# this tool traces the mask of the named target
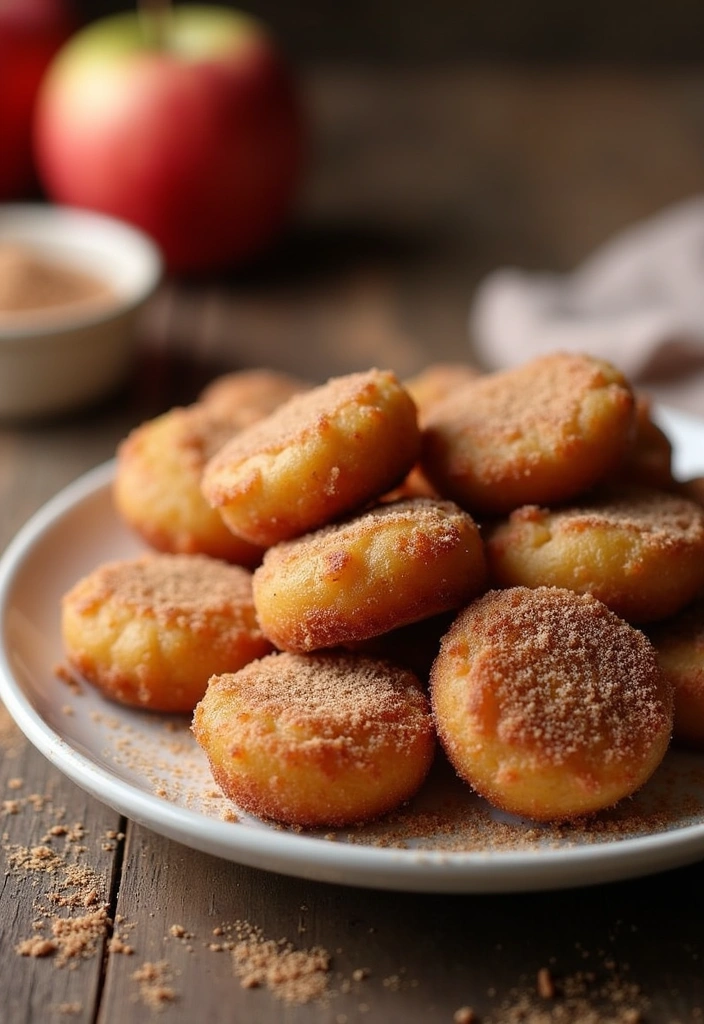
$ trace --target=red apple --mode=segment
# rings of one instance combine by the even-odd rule
[[[130,221],[148,232],[160,245],[172,271],[201,271],[238,264],[259,253],[280,231],[292,208],[301,172],[304,131],[295,85],[275,44],[261,23],[232,9],[183,5],[164,12],[162,37],[156,40],[150,30],[155,23],[131,11],[98,20],[73,37],[57,56],[43,83],[36,111],[35,146],[39,176],[50,197],[63,203],[87,207]]]
[[[75,27],[73,15],[66,0],[0,0],[0,200],[27,196],[36,186],[32,155],[32,122],[35,100],[42,77],[53,56]]]

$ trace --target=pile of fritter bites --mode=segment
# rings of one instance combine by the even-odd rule
[[[191,407],[174,409],[137,427],[118,447],[114,502],[122,521],[145,541],[145,555],[101,565],[64,595],[61,623],[67,657],[72,668],[113,700],[147,709],[193,714],[193,732],[221,789],[241,810],[297,827],[338,827],[372,820],[409,800],[422,786],[439,746],[462,779],[499,809],[538,821],[560,821],[591,814],[637,791],[657,769],[672,739],[704,746],[704,485],[673,478],[671,442],[652,418],[648,401],[610,364],[585,355],[554,353],[508,371],[483,374],[466,365],[436,364],[403,383],[390,371],[375,369],[336,378],[319,386],[265,369],[218,377]]]

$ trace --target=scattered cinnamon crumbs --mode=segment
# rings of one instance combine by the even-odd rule
[[[48,956],[54,953],[58,947],[55,941],[38,936],[35,936],[24,940],[17,944],[16,951],[20,956],[39,957],[43,957]]]
[[[162,960],[157,962],[146,962],[132,974],[132,978],[139,983],[139,994],[142,1001],[145,1005],[153,1009],[162,1009],[164,1005],[177,1000],[177,993],[169,983],[171,979],[171,971],[167,962]]]
[[[628,979],[626,968],[620,968],[612,961],[608,960],[603,963],[603,972],[579,971],[555,981],[546,967],[539,971],[537,985],[512,989],[497,1009],[493,1010],[483,1018],[483,1024],[640,1024],[650,1004],[638,985]],[[545,981],[541,982],[541,976],[548,980],[551,993],[548,997]]]
[[[134,952],[134,947],[126,943],[118,936],[113,936],[108,943],[108,948],[109,952],[125,955],[132,955]]]
[[[104,907],[81,917],[71,918],[58,918],[53,921],[51,929],[52,938],[33,936],[17,944],[16,951],[19,955],[39,958],[54,955],[56,966],[65,966],[71,961],[93,957],[107,932],[110,922]]]
[[[13,846],[6,848],[7,861],[11,871],[25,873],[34,873],[43,872],[49,874],[55,874],[65,863],[58,853],[46,845],[41,844],[31,847]]]
[[[79,859],[89,850],[85,843],[87,832],[82,822],[66,822],[64,808],[53,806],[50,798],[41,794],[32,793],[18,799],[12,809],[13,814],[28,812],[50,812],[53,817],[40,841],[31,846],[9,843],[5,834],[2,846],[8,876],[20,876],[37,891],[32,907],[38,915],[31,924],[33,934],[16,943],[15,950],[20,957],[51,958],[56,967],[75,968],[80,960],[91,958],[101,951],[112,932],[112,924],[105,904],[106,882],[104,876]],[[126,944],[117,939],[110,950],[127,952]]]
[[[298,950],[287,940],[272,940],[264,938],[261,930],[246,922],[237,922],[238,939],[232,951],[235,973],[244,989],[265,986],[276,998],[288,1003],[306,1003],[322,998],[327,989],[331,957],[322,947]]]
[[[52,924],[52,935],[57,947],[56,964],[61,967],[80,958],[86,959],[95,955],[107,934],[111,923],[104,907],[79,917],[67,918],[57,918]]]
[[[81,685],[76,675],[70,667],[61,663],[54,665],[53,672],[54,676],[59,680],[65,683],[74,694],[79,695],[82,693]]]

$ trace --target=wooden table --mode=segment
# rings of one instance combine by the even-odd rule
[[[62,486],[110,456],[129,427],[175,404],[192,401],[202,384],[220,370],[265,364],[318,379],[377,363],[407,375],[431,360],[467,357],[466,314],[474,283],[497,263],[566,269],[618,227],[700,189],[704,179],[704,75],[693,71],[477,69],[364,73],[321,69],[306,78],[314,128],[309,183],[295,231],[265,264],[244,274],[194,283],[167,281],[142,323],[140,363],[126,389],[99,407],[49,424],[5,425],[0,430],[0,546],[4,546],[29,515]],[[9,1024],[73,1021],[113,1024],[151,1020],[160,1005],[164,1021],[190,1022],[451,1022],[457,1010],[470,1006],[481,1019],[558,1021],[555,1002],[536,993],[550,983],[545,968],[562,989],[563,1020],[695,1022],[704,1016],[704,877],[701,864],[634,881],[551,893],[445,896],[364,890],[273,875],[199,854],[120,817],[59,775],[5,719],[1,719],[4,882],[0,896],[0,1020]],[[67,853],[101,880],[120,943],[100,939],[94,954],[57,966],[57,957],[17,956],[18,942],[45,934],[33,928],[53,876],[37,870],[17,870],[18,850],[43,845]],[[288,939],[301,949],[322,945],[332,957],[328,998],[302,1003],[281,1001],[265,987],[243,988],[223,944],[233,921],[249,921],[265,939]],[[145,963],[166,962],[163,975],[137,978]],[[100,909],[91,901],[62,912],[75,917]]]

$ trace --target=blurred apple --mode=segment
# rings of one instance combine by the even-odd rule
[[[36,186],[32,156],[32,121],[35,101],[42,76],[55,53],[75,28],[73,13],[66,0],[0,0],[0,200],[27,196]]]
[[[241,263],[256,255],[275,238],[291,212],[300,176],[304,135],[302,117],[294,83],[277,48],[265,28],[253,18],[228,8],[184,5],[159,11],[127,12],[98,20],[74,36],[58,55],[44,81],[37,106],[35,126],[35,151],[40,178],[50,197],[63,203],[91,208],[128,220],[150,233],[161,246],[170,269],[178,271],[210,270]]]

